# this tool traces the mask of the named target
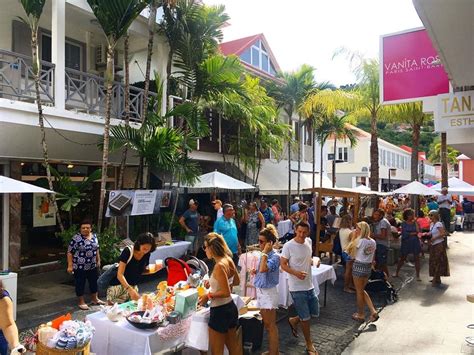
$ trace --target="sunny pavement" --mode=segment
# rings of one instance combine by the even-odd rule
[[[427,258],[423,265],[421,274],[422,282],[412,280],[401,290],[399,302],[387,307],[381,312],[379,321],[361,333],[345,350],[343,354],[474,354],[474,347],[468,346],[464,340],[466,336],[474,336],[474,331],[466,326],[474,323],[474,304],[467,302],[466,295],[474,292],[474,233],[463,233],[457,232],[449,238],[448,258],[451,270],[451,277],[442,278],[442,286],[434,288],[429,283]],[[410,274],[402,273],[404,281],[411,278],[414,270],[405,268]]]

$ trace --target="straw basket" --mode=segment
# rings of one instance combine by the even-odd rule
[[[46,346],[40,342],[39,341],[36,345],[36,354],[39,355],[90,355],[90,342],[86,345],[80,348],[71,349],[71,350],[60,349],[50,348]]]

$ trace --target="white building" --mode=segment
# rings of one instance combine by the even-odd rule
[[[362,184],[369,187],[370,167],[370,155],[371,137],[370,133],[351,125],[351,128],[357,132],[358,141],[356,146],[351,149],[349,140],[338,140],[336,146],[336,153],[334,150],[334,138],[328,139],[327,144],[328,154],[332,155],[335,153],[336,165],[336,186],[353,188]],[[409,153],[399,147],[379,138],[378,140],[379,158],[379,190],[388,190],[389,178],[389,172],[391,172],[390,181],[392,189],[397,185],[405,184],[411,181],[410,176],[410,165],[411,157]],[[330,176],[332,173],[332,160],[328,160],[327,165],[327,170]]]

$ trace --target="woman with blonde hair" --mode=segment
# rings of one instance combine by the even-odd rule
[[[365,304],[369,308],[370,314],[369,322],[373,322],[377,321],[379,317],[369,295],[365,290],[366,285],[372,269],[372,265],[374,258],[376,246],[376,242],[370,236],[370,226],[365,222],[359,222],[356,226],[355,234],[356,240],[353,244],[355,248],[354,261],[352,268],[352,274],[356,290],[357,306],[357,312],[352,315],[353,319],[361,322],[365,321]]]
[[[238,324],[238,310],[231,296],[231,287],[239,284],[240,282],[238,271],[232,259],[232,253],[228,247],[223,237],[216,233],[210,233],[205,237],[203,249],[205,250],[207,258],[214,260],[215,265],[209,281],[210,289],[208,293],[200,298],[200,304],[206,304],[210,299],[210,317],[208,325],[210,348],[212,354],[219,355],[223,354],[224,350],[224,346],[226,346],[230,355],[241,354],[241,347],[238,341],[236,332]]]
[[[430,237],[430,244],[429,269],[429,276],[434,278],[431,281],[433,288],[441,283],[440,276],[450,276],[449,264],[444,241],[447,233],[442,222],[440,222],[440,217],[438,211],[433,210],[428,213],[431,220],[430,231],[426,235]]]
[[[339,232],[338,230],[341,245],[342,253],[342,258],[345,263],[344,284],[344,291],[350,293],[356,293],[351,288],[353,287],[352,274],[352,265],[354,260],[348,252],[348,248],[354,236],[354,232],[352,228],[352,218],[348,213],[342,217]],[[355,248],[353,246],[353,253]]]

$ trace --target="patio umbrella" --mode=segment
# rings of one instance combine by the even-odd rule
[[[200,176],[195,184],[191,186],[184,186],[190,189],[209,189],[238,190],[253,190],[257,189],[253,186],[224,174],[217,171],[212,172],[204,174]]]
[[[448,192],[452,194],[467,195],[474,195],[474,186],[462,180],[455,177],[452,177],[448,179]],[[437,184],[432,186],[431,188],[437,191],[441,191],[442,187],[442,186],[441,182]]]
[[[419,195],[430,196],[435,195],[437,196],[441,194],[431,188],[428,187],[417,181],[414,181],[410,183],[401,187],[400,188],[393,191],[394,194],[404,194]]]
[[[39,187],[10,178],[0,175],[0,194],[5,193],[50,193],[54,194],[56,192]]]

